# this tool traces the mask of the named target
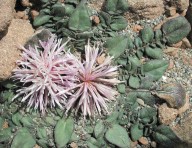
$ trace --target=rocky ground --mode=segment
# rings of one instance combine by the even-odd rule
[[[34,0],[3,0],[0,4],[1,9],[0,10],[0,81],[10,78],[12,70],[15,68],[15,63],[18,58],[19,60],[19,55],[22,51],[17,47],[25,44],[28,39],[34,34],[35,30],[31,24],[30,19],[34,19],[38,14],[38,8],[33,7]],[[123,32],[128,32],[133,36],[137,36],[138,32],[146,25],[149,25],[155,29],[158,29],[165,22],[171,18],[177,17],[178,15],[186,16],[192,25],[192,6],[188,4],[190,4],[189,0],[129,0],[129,11],[125,13],[125,16],[129,22],[127,28]],[[184,39],[178,43],[165,48],[164,50],[164,59],[169,60],[169,67],[168,69],[157,85],[161,88],[161,85],[173,82],[178,82],[182,84],[186,91],[187,95],[187,101],[192,102],[192,49],[191,45],[192,41],[192,31],[188,37]],[[187,115],[191,116],[190,103],[189,103],[179,110],[170,108],[164,104],[158,108],[161,115],[160,119],[163,124],[170,125],[174,124],[176,122],[184,122],[185,127],[173,128],[175,130],[182,136],[181,130],[187,131],[190,125],[186,126],[186,122],[191,123],[191,120],[185,120]],[[151,147],[156,147],[155,141],[150,141],[144,137],[139,140],[139,143],[133,143],[133,147],[147,147],[150,143]],[[89,0],[89,7],[100,10],[103,5],[104,0]],[[192,141],[191,136],[190,138],[184,139],[184,141]],[[188,137],[191,135],[185,135]],[[71,146],[74,148],[76,146]]]

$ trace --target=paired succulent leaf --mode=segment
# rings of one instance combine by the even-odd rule
[[[36,143],[35,139],[33,137],[30,133],[27,128],[21,128],[17,133],[13,140],[12,145],[11,143],[11,148],[19,148],[17,147],[22,148],[28,148],[26,147],[30,148],[34,147]]]
[[[57,124],[56,125],[54,132],[55,140],[55,142],[58,148],[62,148],[63,147],[70,141],[74,128],[74,123],[73,119],[69,118],[65,120],[63,119],[59,120]]]
[[[126,129],[121,126],[117,124],[113,124],[111,128],[108,129],[105,135],[105,137],[107,140],[108,141],[113,144],[121,148],[130,148],[130,139],[126,130]]]

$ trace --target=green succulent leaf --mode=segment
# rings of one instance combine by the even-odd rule
[[[7,128],[3,129],[0,129],[0,144],[2,142],[6,142],[10,140],[11,136],[11,128]]]
[[[126,91],[125,84],[120,84],[118,85],[117,86],[118,92],[121,93],[125,93]]]
[[[143,70],[145,75],[148,76],[154,80],[152,81],[156,81],[160,79],[168,67],[168,65],[169,65],[167,61],[163,60],[152,60],[150,61],[149,61],[143,65]]]
[[[166,37],[167,41],[167,42],[169,45],[174,44],[180,41],[188,35],[191,29],[191,25],[190,24],[185,17],[181,16],[179,16],[177,17],[172,19],[163,24],[162,29],[163,32],[165,37]]]
[[[138,139],[141,138],[143,135],[143,129],[140,129],[139,127],[139,123],[136,123],[132,125],[130,131],[131,135],[131,139],[134,141],[140,140]]]
[[[48,139],[47,132],[45,127],[41,127],[37,129],[37,137],[41,139]]]
[[[108,39],[104,45],[108,50],[108,53],[115,58],[119,57],[123,52],[124,54],[124,52],[127,47],[128,40],[127,40],[126,36],[115,36],[117,37],[113,37],[109,39]]]
[[[65,15],[65,10],[64,6],[60,3],[56,3],[56,4],[52,6],[52,11],[51,12],[54,17],[64,17]]]
[[[105,128],[104,124],[102,120],[99,120],[95,126],[94,130],[94,134],[96,138],[100,137],[104,132]]]
[[[20,122],[23,116],[18,112],[16,113],[12,116],[12,120],[14,124],[18,126],[19,125],[21,125],[21,122]]]
[[[71,15],[74,11],[75,9],[73,5],[68,5],[66,4],[64,8],[65,8],[65,13],[67,16],[71,16]]]
[[[74,129],[74,122],[72,118],[69,118],[65,120],[63,119],[59,120],[57,124],[56,125],[54,132],[55,140],[57,147],[60,148],[64,147],[70,140]]]
[[[42,25],[47,23],[52,17],[52,16],[47,15],[43,15],[39,14],[41,15],[36,16],[33,22],[33,25],[36,27],[38,27]]]
[[[0,130],[2,129],[4,122],[4,120],[1,116],[0,118]]]
[[[79,5],[72,14],[69,19],[68,25],[69,27],[69,29],[76,31],[86,31],[90,30],[90,29],[92,25],[90,19],[90,17],[88,12],[88,8],[84,3],[80,3]]]
[[[142,122],[146,124],[147,123],[151,122],[154,116],[155,118],[157,116],[157,112],[155,108],[149,107],[144,107],[146,108],[142,108],[139,113],[140,113],[139,116],[139,117],[142,121]]]
[[[162,49],[158,48],[156,48],[146,47],[145,50],[146,55],[150,57],[150,58],[157,59],[162,59],[163,57],[163,53]]]
[[[123,17],[121,16],[115,19],[113,19],[112,23],[110,25],[111,29],[115,31],[119,31],[123,30],[127,27],[128,23],[126,19]]]
[[[24,127],[32,127],[34,124],[34,122],[31,117],[27,116],[21,118],[21,122]]]
[[[154,32],[152,28],[150,27],[146,27],[140,31],[140,35],[142,40],[145,44],[150,43],[153,41],[154,36]]]
[[[43,139],[39,139],[38,141],[37,139],[37,144],[43,148],[48,148],[48,144],[47,140]]]
[[[140,78],[135,76],[130,76],[129,81],[129,86],[136,89],[140,87]]]
[[[153,135],[153,136],[157,143],[160,144],[160,145],[168,148],[169,147],[173,147],[178,145],[176,144],[180,144],[182,143],[181,141],[171,129],[169,126],[164,125],[160,125],[159,128],[158,126]]]
[[[130,139],[126,130],[126,129],[121,126],[117,124],[113,124],[111,128],[108,129],[105,135],[105,137],[107,140],[109,142],[121,148],[129,148],[130,146]]]
[[[11,148],[31,148],[35,146],[36,142],[32,135],[30,133],[27,128],[21,128],[17,133],[13,140],[12,145],[11,143]]]

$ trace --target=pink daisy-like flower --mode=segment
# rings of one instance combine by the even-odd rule
[[[88,41],[88,45],[85,48],[85,60],[83,63],[79,60],[78,59],[76,63],[78,66],[78,76],[77,74],[78,80],[76,86],[74,86],[73,90],[74,92],[72,96],[70,96],[66,105],[67,113],[71,108],[76,108],[76,113],[80,108],[85,118],[86,114],[90,116],[94,113],[95,109],[100,115],[103,108],[106,112],[107,110],[107,106],[106,102],[108,102],[112,100],[114,100],[114,96],[118,94],[116,90],[112,88],[113,86],[121,82],[115,77],[118,75],[117,69],[118,71],[118,66],[112,66],[111,63],[113,57],[107,56],[102,64],[99,65],[97,62],[97,59],[100,55],[98,46],[91,47]]]
[[[59,107],[63,108],[63,106],[66,102],[66,97],[71,93],[67,91],[66,92],[58,95],[58,93],[66,89],[74,86],[75,78],[76,72],[77,74],[77,69],[74,62],[75,62],[74,57],[70,52],[64,52],[64,48],[66,44],[61,45],[61,40],[57,40],[55,36],[53,36],[45,42],[40,41],[41,48],[44,49],[41,51],[37,49],[40,47],[35,46],[34,48],[30,47],[28,49],[22,48],[23,52],[21,55],[21,60],[17,61],[18,66],[13,72],[13,78],[18,80],[23,83],[23,87],[17,91],[18,93],[13,99],[17,98],[18,96],[22,96],[22,102],[28,100],[28,106],[30,107],[34,106],[35,109],[39,108],[42,113],[45,113],[47,106],[55,107],[56,103]]]

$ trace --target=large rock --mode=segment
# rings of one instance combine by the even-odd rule
[[[13,18],[14,15],[13,14],[16,0],[1,0],[0,5],[0,40],[7,32],[7,30],[10,23]]]
[[[189,0],[171,0],[171,5],[176,7],[178,11],[183,11],[187,9],[188,9],[189,5]]]
[[[13,69],[14,69],[16,65],[15,62],[19,59],[19,55],[21,52],[22,51],[18,49],[18,46],[22,45],[26,44],[25,43],[28,39],[30,37],[33,35],[34,31],[29,21],[18,19],[13,19],[8,29],[8,32],[5,37],[3,37],[0,41],[0,80],[4,80],[10,77]]]
[[[164,12],[164,7],[163,0],[129,0],[128,2],[129,4],[129,8],[130,10],[128,14],[127,14],[129,18],[136,20],[143,19],[152,19],[157,18],[157,17],[162,15]]]

